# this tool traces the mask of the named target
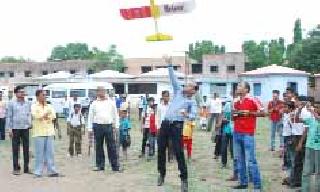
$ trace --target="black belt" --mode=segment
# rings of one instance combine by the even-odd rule
[[[164,120],[163,122],[171,124],[178,123],[185,123],[182,121],[176,121]]]

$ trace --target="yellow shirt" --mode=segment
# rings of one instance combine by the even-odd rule
[[[32,122],[32,137],[47,136],[54,136],[55,134],[54,126],[53,121],[56,117],[56,114],[53,108],[50,104],[45,104],[44,106],[37,102],[31,106]],[[48,119],[44,120],[46,119],[43,118],[45,113],[49,114],[48,115]]]
[[[186,121],[184,122],[183,135],[184,137],[188,137],[188,139],[192,139],[193,131],[193,130],[195,127],[195,122],[193,121]]]

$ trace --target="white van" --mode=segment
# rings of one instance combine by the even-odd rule
[[[78,102],[79,100],[81,104],[83,109],[88,109],[91,101],[93,101],[96,97],[97,88],[102,86],[106,89],[108,93],[112,90],[113,90],[113,87],[111,83],[105,82],[86,82],[82,83],[54,83],[49,85],[43,88],[47,91],[47,100],[51,102],[51,103],[54,107],[57,113],[62,113],[63,111],[63,107],[65,102],[65,98],[66,96],[69,100],[76,96],[78,97]]]

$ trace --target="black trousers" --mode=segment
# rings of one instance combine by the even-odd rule
[[[149,137],[149,135],[150,129],[148,128],[143,128],[143,136],[142,141],[141,152],[144,156],[145,152],[146,144]]]
[[[188,178],[187,167],[185,161],[184,153],[182,144],[182,140],[183,122],[177,121],[175,121],[171,123],[167,121],[163,121],[161,125],[160,132],[158,138],[158,170],[161,176],[165,178],[166,172],[166,149],[168,145],[169,141],[171,138],[173,150],[175,154],[178,164],[178,168],[180,172],[180,176],[181,180],[185,180]]]
[[[294,185],[301,185],[302,175],[303,170],[303,166],[305,154],[305,144],[304,144],[301,150],[302,151],[297,152],[296,150],[295,155],[294,161],[293,174],[293,181],[292,181]],[[299,141],[301,138],[301,136],[294,136],[293,142],[295,147],[298,145]]]
[[[12,129],[12,144],[13,162],[13,169],[15,170],[19,170],[19,159],[18,161],[20,150],[20,143],[22,142],[23,149],[24,165],[24,170],[28,170],[29,166],[29,129]]]
[[[216,143],[215,148],[214,155],[216,156],[220,156],[221,155],[222,137],[221,135],[216,135],[215,138],[215,145]]]
[[[139,108],[139,120],[143,119],[142,118],[142,116],[143,108]]]
[[[233,137],[234,136],[230,135],[224,134],[226,135],[222,135],[221,148],[221,154],[222,158],[221,158],[223,166],[227,164],[227,160],[228,146],[230,146],[229,148],[232,160],[233,158]]]
[[[6,124],[5,118],[0,118],[0,140],[5,140],[5,122]]]
[[[96,166],[99,168],[103,168],[104,170],[105,164],[104,143],[105,140],[107,144],[107,149],[109,161],[111,163],[112,169],[112,170],[116,171],[119,170],[119,166],[117,160],[117,155],[115,139],[114,137],[112,125],[110,124],[95,124],[95,135],[96,155]]]

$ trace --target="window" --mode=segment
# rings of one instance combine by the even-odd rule
[[[25,77],[32,77],[32,72],[30,71],[25,71],[24,74]]]
[[[254,83],[253,86],[253,92],[254,96],[261,96],[261,83]]]
[[[157,94],[157,84],[155,83],[129,83],[128,86],[128,94]]]
[[[63,98],[67,95],[66,92],[67,91],[52,91],[52,98]]]
[[[314,76],[310,76],[309,79],[308,84],[309,82],[309,87],[314,88],[315,86],[315,77]]]
[[[86,90],[84,89],[74,89],[70,90],[70,97],[75,97],[73,96],[81,97],[85,97],[86,95]]]
[[[232,73],[236,72],[235,71],[235,65],[231,65],[233,66],[227,66],[227,72]]]
[[[115,92],[115,94],[124,94],[125,92],[125,87],[123,83],[115,83],[111,84],[113,85]]]
[[[128,69],[128,67],[123,67],[122,66],[121,73],[126,73]]]
[[[87,74],[89,75],[94,74],[95,71],[92,69],[88,69]]]
[[[70,70],[70,74],[75,74],[77,72],[74,70]]]
[[[220,98],[225,97],[226,97],[227,93],[227,87],[226,83],[211,83],[210,88],[211,93],[215,93],[219,94]]]
[[[192,64],[192,74],[202,74],[202,70],[203,72],[202,67],[203,69],[202,65],[203,64]]]
[[[210,66],[210,72],[213,73],[218,73],[219,71],[219,67],[217,66]]]
[[[0,78],[4,78],[5,76],[5,72],[0,72]]]
[[[295,93],[298,93],[298,84],[295,82],[288,82],[287,85],[288,87],[292,88]]]
[[[14,76],[14,72],[10,71],[9,74],[9,76],[10,78],[14,78],[15,74]]]
[[[143,73],[147,73],[152,70],[151,66],[142,66],[141,69],[142,74]]]
[[[42,71],[42,75],[48,75],[48,71],[44,70],[46,71]]]

